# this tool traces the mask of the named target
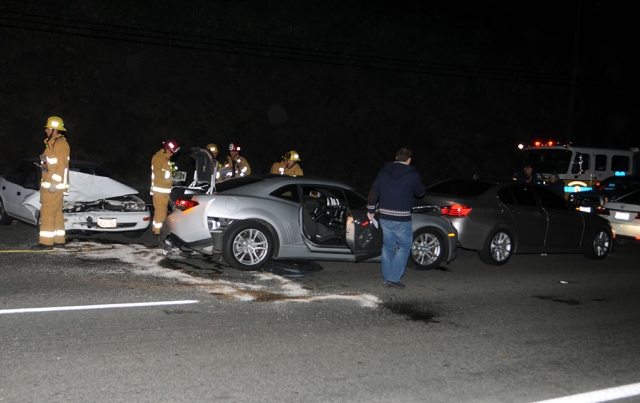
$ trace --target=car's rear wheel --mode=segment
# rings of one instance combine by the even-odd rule
[[[588,258],[599,260],[604,259],[608,255],[611,250],[612,246],[612,236],[611,232],[604,228],[597,230],[591,239],[590,242],[585,245],[584,256]]]
[[[0,199],[0,225],[9,225],[13,220],[7,213],[5,209],[5,204],[1,197]]]
[[[478,252],[480,259],[485,263],[498,266],[506,264],[510,260],[512,253],[512,237],[510,231],[505,228],[496,228],[489,236],[485,242],[484,247],[480,250]]]
[[[227,230],[224,237],[223,242],[222,254],[226,262],[236,269],[245,271],[258,270],[270,259],[273,254],[275,245],[272,235],[266,226],[258,222],[249,220],[237,223]]]
[[[411,267],[418,270],[430,270],[439,266],[443,259],[445,251],[445,246],[443,237],[437,229],[431,228],[421,228],[414,233],[409,262]]]

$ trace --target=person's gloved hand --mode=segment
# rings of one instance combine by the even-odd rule
[[[50,186],[48,190],[49,190],[49,193],[55,193],[57,189],[56,188],[56,187],[52,185],[53,186]]]

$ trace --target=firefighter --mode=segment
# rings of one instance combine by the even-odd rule
[[[162,224],[167,215],[171,189],[173,184],[173,170],[170,159],[173,155],[179,151],[180,147],[174,140],[169,140],[163,143],[163,147],[154,154],[151,164],[151,188],[150,193],[152,197],[154,209],[154,214],[152,226],[154,234],[159,235]]]
[[[218,146],[214,143],[209,143],[206,147],[211,153],[214,159],[217,160],[219,152],[219,150]]]
[[[291,150],[284,155],[281,162],[277,162],[273,164],[271,168],[270,173],[275,174],[293,176],[303,176],[303,171],[298,162],[301,161],[299,155],[295,150]]]
[[[251,171],[250,165],[245,158],[240,156],[241,147],[235,143],[231,143],[229,146],[229,152],[230,154],[227,158],[224,165],[224,178],[220,179],[227,179],[235,177],[240,177],[250,175]]]
[[[218,146],[214,143],[209,143],[206,147],[213,157],[215,165],[216,163],[217,165],[216,176],[215,180],[219,182],[221,175],[221,171],[223,167],[223,166],[218,159],[219,150]]]
[[[44,153],[40,156],[42,176],[40,190],[40,199],[41,205],[40,216],[39,243],[32,249],[50,249],[54,247],[65,247],[65,230],[63,212],[63,196],[69,191],[69,171],[70,147],[65,137],[60,133],[66,131],[63,120],[56,116],[50,116],[45,126],[46,136]]]

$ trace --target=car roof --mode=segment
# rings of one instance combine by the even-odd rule
[[[518,183],[525,184],[532,186],[541,186],[535,183],[517,182],[513,178],[503,177],[484,177],[472,176],[470,177],[460,177],[447,179],[430,186],[425,189],[426,194],[431,195],[444,195],[468,198],[475,198],[488,193],[493,189],[497,189],[507,185]]]
[[[308,184],[332,186],[337,186],[347,188],[357,192],[353,187],[341,182],[324,178],[309,176],[285,176],[274,174],[252,174],[244,177],[229,179],[222,182],[216,183],[216,191],[220,193],[225,192],[233,192],[244,193],[243,189],[247,188],[247,190],[256,187],[263,188],[268,192],[279,187],[289,184],[294,184],[303,185]]]

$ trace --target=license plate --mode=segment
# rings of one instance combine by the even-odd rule
[[[117,219],[113,218],[107,218],[109,219],[102,218],[98,218],[97,222],[99,227],[104,228],[116,228],[117,226]]]
[[[579,211],[590,213],[591,211],[591,207],[587,207],[581,206],[579,207]]]
[[[615,218],[618,219],[625,220],[629,220],[630,216],[631,215],[627,212],[616,212],[615,214]]]

